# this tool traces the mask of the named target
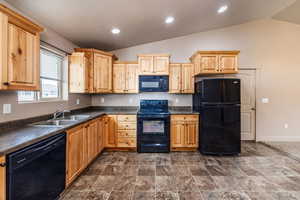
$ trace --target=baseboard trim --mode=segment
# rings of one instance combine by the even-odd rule
[[[258,142],[300,142],[300,137],[298,136],[299,137],[291,136],[269,136],[267,137],[259,137],[255,140]]]

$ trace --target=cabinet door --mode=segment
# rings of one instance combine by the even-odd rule
[[[84,53],[74,53],[70,56],[69,57],[69,89],[70,93],[83,93],[88,92],[88,81],[89,81],[86,64],[86,58],[84,57]]]
[[[238,58],[237,57],[239,56],[235,55],[220,55],[219,58],[219,67],[221,72],[228,73],[237,73],[238,71],[238,66],[237,62]]]
[[[67,132],[67,185],[71,183],[79,174],[85,166],[84,165],[84,134],[85,128],[82,126],[71,130]]]
[[[198,126],[197,122],[186,122],[185,125],[185,140],[185,147],[189,147],[194,148],[198,147]]]
[[[154,74],[161,75],[168,75],[169,73],[169,57],[167,56],[154,56]]]
[[[170,68],[169,83],[169,93],[181,93],[182,78],[181,73],[181,64],[170,64]]]
[[[180,92],[185,93],[194,93],[194,75],[193,77],[194,71],[194,65],[192,64],[182,64],[182,91]]]
[[[126,73],[126,93],[138,93],[138,64],[127,64]]]
[[[219,68],[218,67],[219,58],[218,55],[201,55],[201,61],[200,59],[201,67],[201,73],[214,73],[218,72]]]
[[[153,56],[139,56],[138,60],[140,71],[140,75],[149,75],[153,74],[154,69],[153,64],[154,66]]]
[[[0,200],[5,200],[6,198],[6,168],[5,166],[3,167],[0,166]],[[4,157],[0,157],[0,163],[3,164],[5,163],[5,157],[3,156]]]
[[[126,87],[125,82],[126,84],[126,64],[114,64],[113,67],[113,92],[116,93],[125,93]]]
[[[185,129],[184,123],[181,121],[171,121],[171,146],[172,148],[185,147],[184,139]]]
[[[8,55],[7,47],[8,49],[8,16],[0,12],[0,53],[0,89],[6,89],[7,86],[3,85],[8,81],[7,73]]]
[[[34,86],[35,74],[36,67],[35,54],[35,35],[25,31],[15,25],[9,24],[8,29],[8,81],[10,85],[30,86]]]
[[[97,140],[98,144],[98,153],[102,152],[102,151],[104,147],[104,119],[102,116],[98,121],[97,138],[98,136]]]
[[[97,121],[93,121],[89,123],[86,128],[87,146],[87,164],[89,163],[97,156],[98,152],[98,142],[97,140],[98,136],[97,131],[98,127],[98,123]]]
[[[116,116],[112,115],[110,116],[106,116],[105,119],[104,127],[105,139],[105,147],[115,147],[117,146],[116,129]]]
[[[95,53],[94,56],[94,81],[95,91],[98,93],[108,93],[112,91],[112,59],[111,57]]]

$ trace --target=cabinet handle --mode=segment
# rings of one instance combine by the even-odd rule
[[[5,82],[2,84],[7,86],[11,84],[8,82]]]
[[[6,163],[0,163],[0,167],[6,167]]]

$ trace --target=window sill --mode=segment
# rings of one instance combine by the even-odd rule
[[[67,100],[50,100],[46,101],[18,101],[18,104],[32,104],[47,103],[65,103],[69,101]]]

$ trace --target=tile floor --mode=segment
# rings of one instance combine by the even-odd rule
[[[142,154],[122,152],[103,152],[91,165],[72,185],[61,199],[66,200],[77,200],[81,199],[88,200],[159,200],[250,200],[293,200],[300,199],[300,162],[295,160],[280,152],[261,144],[247,142],[242,144],[242,154],[238,157],[218,157],[204,156],[197,152],[184,153],[156,154]]]

